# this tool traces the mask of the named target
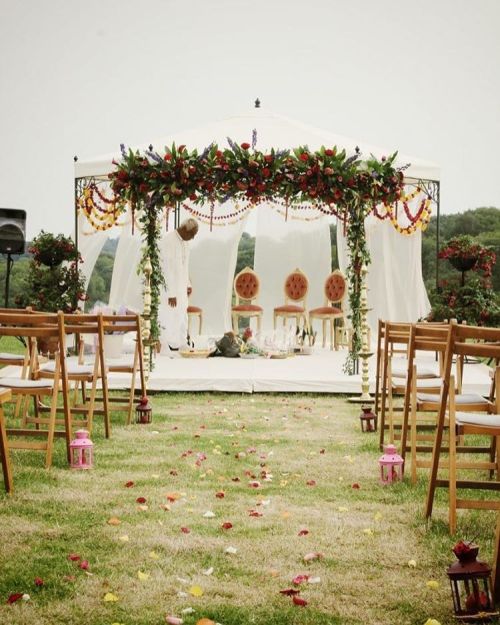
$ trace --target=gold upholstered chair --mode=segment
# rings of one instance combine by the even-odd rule
[[[312,325],[313,319],[318,319],[322,321],[323,338],[321,346],[325,347],[326,341],[326,333],[327,323],[330,327],[330,349],[338,349],[337,333],[335,333],[334,325],[336,319],[341,319],[344,329],[346,328],[345,301],[347,293],[345,277],[340,270],[335,270],[326,278],[324,286],[324,294],[325,298],[323,306],[313,309],[309,311],[309,319]]]
[[[263,311],[262,307],[255,303],[258,297],[260,290],[260,281],[258,276],[251,267],[246,267],[236,275],[234,281],[235,304],[232,307],[232,323],[233,331],[237,334],[238,330],[239,317],[248,318],[257,317],[257,331],[260,331]]]
[[[285,326],[287,318],[295,318],[298,327],[302,318],[305,327],[309,327],[308,317],[306,303],[309,285],[307,277],[301,270],[297,268],[286,277],[284,286],[285,304],[274,308],[274,316],[273,320],[275,330],[277,321],[279,317],[283,317],[283,323]]]

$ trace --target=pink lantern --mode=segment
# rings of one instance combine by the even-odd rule
[[[86,430],[78,430],[75,434],[76,438],[70,443],[70,468],[77,469],[90,469],[93,465],[93,442],[88,438],[89,434]]]
[[[396,481],[402,481],[403,467],[404,462],[402,457],[397,452],[396,448],[392,443],[384,447],[384,453],[379,460],[380,471],[381,473],[380,478],[383,485],[391,484]]]

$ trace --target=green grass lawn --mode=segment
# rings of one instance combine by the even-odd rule
[[[429,617],[448,625],[453,623],[451,597],[445,569],[454,560],[450,550],[458,537],[473,538],[481,545],[481,556],[491,563],[495,520],[491,512],[461,512],[457,538],[448,536],[446,494],[440,491],[433,521],[427,528],[423,515],[426,481],[424,472],[415,488],[406,483],[384,488],[378,484],[378,437],[359,432],[358,408],[338,397],[294,395],[170,394],[153,396],[154,423],[147,426],[123,426],[123,415],[115,415],[112,439],[104,439],[99,417],[94,435],[96,468],[86,473],[68,470],[62,440],[57,440],[54,467],[45,472],[41,453],[13,452],[15,494],[8,498],[0,488],[0,624],[5,625],[114,625],[161,625],[168,614],[182,618],[185,625],[194,625],[204,617],[225,625],[424,624]],[[292,578],[308,574],[309,581],[297,587],[308,606],[297,606],[279,591],[293,587]],[[28,593],[31,599],[6,605],[9,594]],[[305,562],[305,554],[323,554]],[[88,570],[78,567],[83,560],[88,561]],[[80,561],[70,561],[69,554],[79,555]],[[437,588],[428,587],[427,581],[437,581]]]

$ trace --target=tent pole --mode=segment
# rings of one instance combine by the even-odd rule
[[[75,257],[76,267],[76,271],[75,275],[77,281],[79,273],[79,247],[78,224],[78,195],[79,179],[75,177],[74,182],[74,225],[75,233],[74,237],[75,249],[76,259]],[[78,299],[76,293],[76,287],[75,290],[75,299],[73,302],[74,309],[76,310],[78,303]],[[74,156],[74,162],[76,163],[79,157]]]
[[[440,242],[440,181],[436,181],[436,201],[437,209],[436,232],[436,289],[439,289],[439,256]]]

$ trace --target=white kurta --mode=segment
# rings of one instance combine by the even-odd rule
[[[164,237],[163,244],[162,264],[167,287],[166,292],[162,293],[162,298],[159,311],[159,320],[162,328],[161,341],[163,347],[169,346],[175,348],[186,346],[188,322],[187,308],[188,304],[187,292],[189,281],[189,247],[188,242],[183,240],[175,229]],[[176,297],[177,304],[174,308],[168,305],[168,299]]]

